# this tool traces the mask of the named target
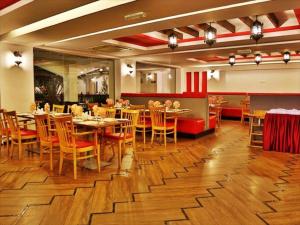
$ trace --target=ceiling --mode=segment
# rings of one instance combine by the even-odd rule
[[[96,57],[119,58],[132,58],[145,63],[149,62],[163,65],[184,66],[214,65],[227,63],[229,54],[235,54],[238,62],[245,62],[252,61],[255,53],[260,51],[263,56],[263,61],[279,61],[283,51],[287,50],[291,51],[293,59],[300,59],[300,9],[299,0],[221,0],[207,1],[191,0],[187,1],[181,0],[164,1],[158,0],[115,0],[113,5],[110,0],[82,0],[78,1],[70,0],[63,0],[58,4],[48,0],[22,0],[18,1],[6,0],[7,4],[0,11],[0,40],[13,43],[24,44],[45,49],[92,56]],[[249,38],[250,32],[250,26],[256,15],[264,25],[264,38],[257,43]],[[217,30],[218,37],[217,42],[214,46],[210,47],[205,44],[203,40],[204,29],[210,22]],[[167,37],[170,29],[176,31],[180,37],[179,42],[179,47],[172,51],[167,46]],[[9,11],[7,9],[17,4],[21,5]],[[240,53],[241,50],[248,51],[248,54]],[[88,6],[93,6],[85,10],[79,11]]]

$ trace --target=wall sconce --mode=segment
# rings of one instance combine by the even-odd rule
[[[21,66],[20,65],[22,62],[22,56],[20,52],[19,51],[15,51],[13,52],[14,56],[14,61],[17,66]]]
[[[127,64],[127,70],[128,74],[127,72],[128,75],[132,75],[134,71],[134,69],[132,65],[131,64]]]
[[[149,72],[146,76],[146,80],[149,81],[154,81],[154,74],[150,73]]]
[[[210,80],[220,80],[220,71],[218,70],[208,70],[207,73],[207,79]]]

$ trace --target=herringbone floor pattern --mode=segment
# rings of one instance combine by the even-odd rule
[[[299,155],[271,152],[248,148],[248,130],[237,122],[229,122],[225,121],[220,129],[214,134],[194,140],[179,139],[177,146],[169,142],[166,150],[159,143],[152,146],[139,143],[136,153],[126,155],[123,160],[123,171],[117,171],[115,161],[112,166],[104,168],[100,174],[90,170],[82,168],[78,170],[79,178],[74,182],[71,163],[65,163],[63,176],[57,176],[57,161],[54,172],[50,174],[47,162],[40,164],[37,155],[28,155],[21,161],[7,159],[5,150],[3,148],[0,160],[0,225],[103,225],[159,225],[163,224],[174,225],[204,225],[217,224],[221,225],[292,224],[300,224],[300,159]]]

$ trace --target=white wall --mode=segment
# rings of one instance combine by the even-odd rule
[[[246,92],[281,93],[300,93],[300,68],[292,68],[285,65],[282,67],[274,69],[267,66],[261,65],[257,67],[257,66],[249,68],[229,69],[221,71],[220,76],[220,81],[212,79],[208,81],[208,92]]]
[[[33,64],[33,47],[28,47],[4,43],[0,43],[0,81],[1,107],[8,110],[25,111],[25,112],[29,111],[30,104],[34,102],[34,87]],[[13,55],[13,51],[21,51],[23,63],[18,67],[14,65]]]
[[[120,60],[121,66],[121,92],[124,93],[136,93],[137,91],[137,87],[136,82],[137,84],[136,67],[136,61],[130,60]],[[133,67],[133,71],[130,75],[128,72],[128,69],[127,64],[129,64]]]

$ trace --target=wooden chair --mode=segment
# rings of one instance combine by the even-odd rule
[[[7,151],[9,155],[9,145],[10,131],[8,127],[7,121],[4,116],[4,110],[2,109],[0,109],[0,153],[1,155],[2,146],[2,142],[5,142]]]
[[[265,115],[267,111],[263,110],[255,110],[252,112],[254,113],[249,115],[250,123],[250,128],[249,132],[250,136],[249,141],[249,146],[254,147],[258,147],[262,148],[263,142],[263,126]]]
[[[58,137],[55,133],[55,129],[53,129],[51,122],[50,116],[48,114],[45,114],[41,115],[35,115],[35,118],[37,133],[40,143],[40,160],[42,163],[44,153],[48,153],[49,154],[50,168],[51,172],[53,169],[53,148],[58,148],[59,146],[59,142]]]
[[[163,134],[164,138],[164,144],[166,148],[167,138],[167,134],[174,134],[174,139],[175,145],[177,142],[177,117],[167,117],[166,111],[166,107],[152,107],[154,108],[150,108],[150,113],[152,125],[152,133],[151,144],[153,144],[155,134],[160,134],[160,140]]]
[[[77,179],[77,160],[92,158],[96,158],[98,169],[99,174],[100,172],[100,148],[98,144],[97,132],[95,131],[91,132],[87,132],[75,133],[74,127],[72,119],[72,116],[65,116],[61,117],[54,117],[55,124],[58,136],[60,149],[59,173],[60,175],[62,171],[63,161],[65,159],[73,160],[74,179]],[[94,135],[94,140],[90,141],[79,139],[78,138],[86,135],[90,135]]]
[[[130,109],[137,110],[139,110],[139,114],[137,123],[136,128],[136,132],[138,133],[142,133],[143,137],[143,142],[145,145],[146,141],[146,132],[152,131],[151,130],[152,125],[151,123],[151,119],[150,117],[146,115],[145,105],[132,105],[131,104]]]
[[[251,115],[249,105],[250,107],[250,102],[247,100],[242,100],[241,103],[242,112],[241,119],[241,123],[244,124],[245,124],[245,118],[248,118],[250,121],[250,117]]]
[[[209,106],[209,114],[211,115],[215,115],[216,117],[216,123],[219,128],[221,124],[222,112],[222,106],[219,104],[214,104],[213,106]]]
[[[51,110],[57,113],[64,113],[64,110],[65,106],[63,105],[59,105],[53,104],[53,110]]]
[[[128,119],[128,122],[120,126],[120,132],[116,133],[107,133],[104,135],[106,145],[109,141],[113,149],[113,153],[114,151],[114,145],[118,143],[118,168],[122,167],[121,166],[122,154],[122,145],[125,151],[125,145],[129,143],[132,143],[133,147],[134,152],[135,151],[136,145],[136,135],[135,137],[136,126],[138,118],[138,114],[139,114],[138,110],[131,110],[127,109],[122,111],[122,118],[124,119]]]
[[[109,118],[115,118],[116,114],[116,109],[112,108],[106,108],[106,117]]]
[[[13,155],[13,147],[14,145],[18,145],[18,158],[22,160],[23,152],[23,145],[30,145],[37,144],[37,134],[35,130],[32,130],[25,128],[22,129],[18,121],[18,119],[16,115],[16,111],[12,111],[10,112],[4,112],[4,116],[8,123],[11,134],[11,147],[10,156],[12,159]]]

